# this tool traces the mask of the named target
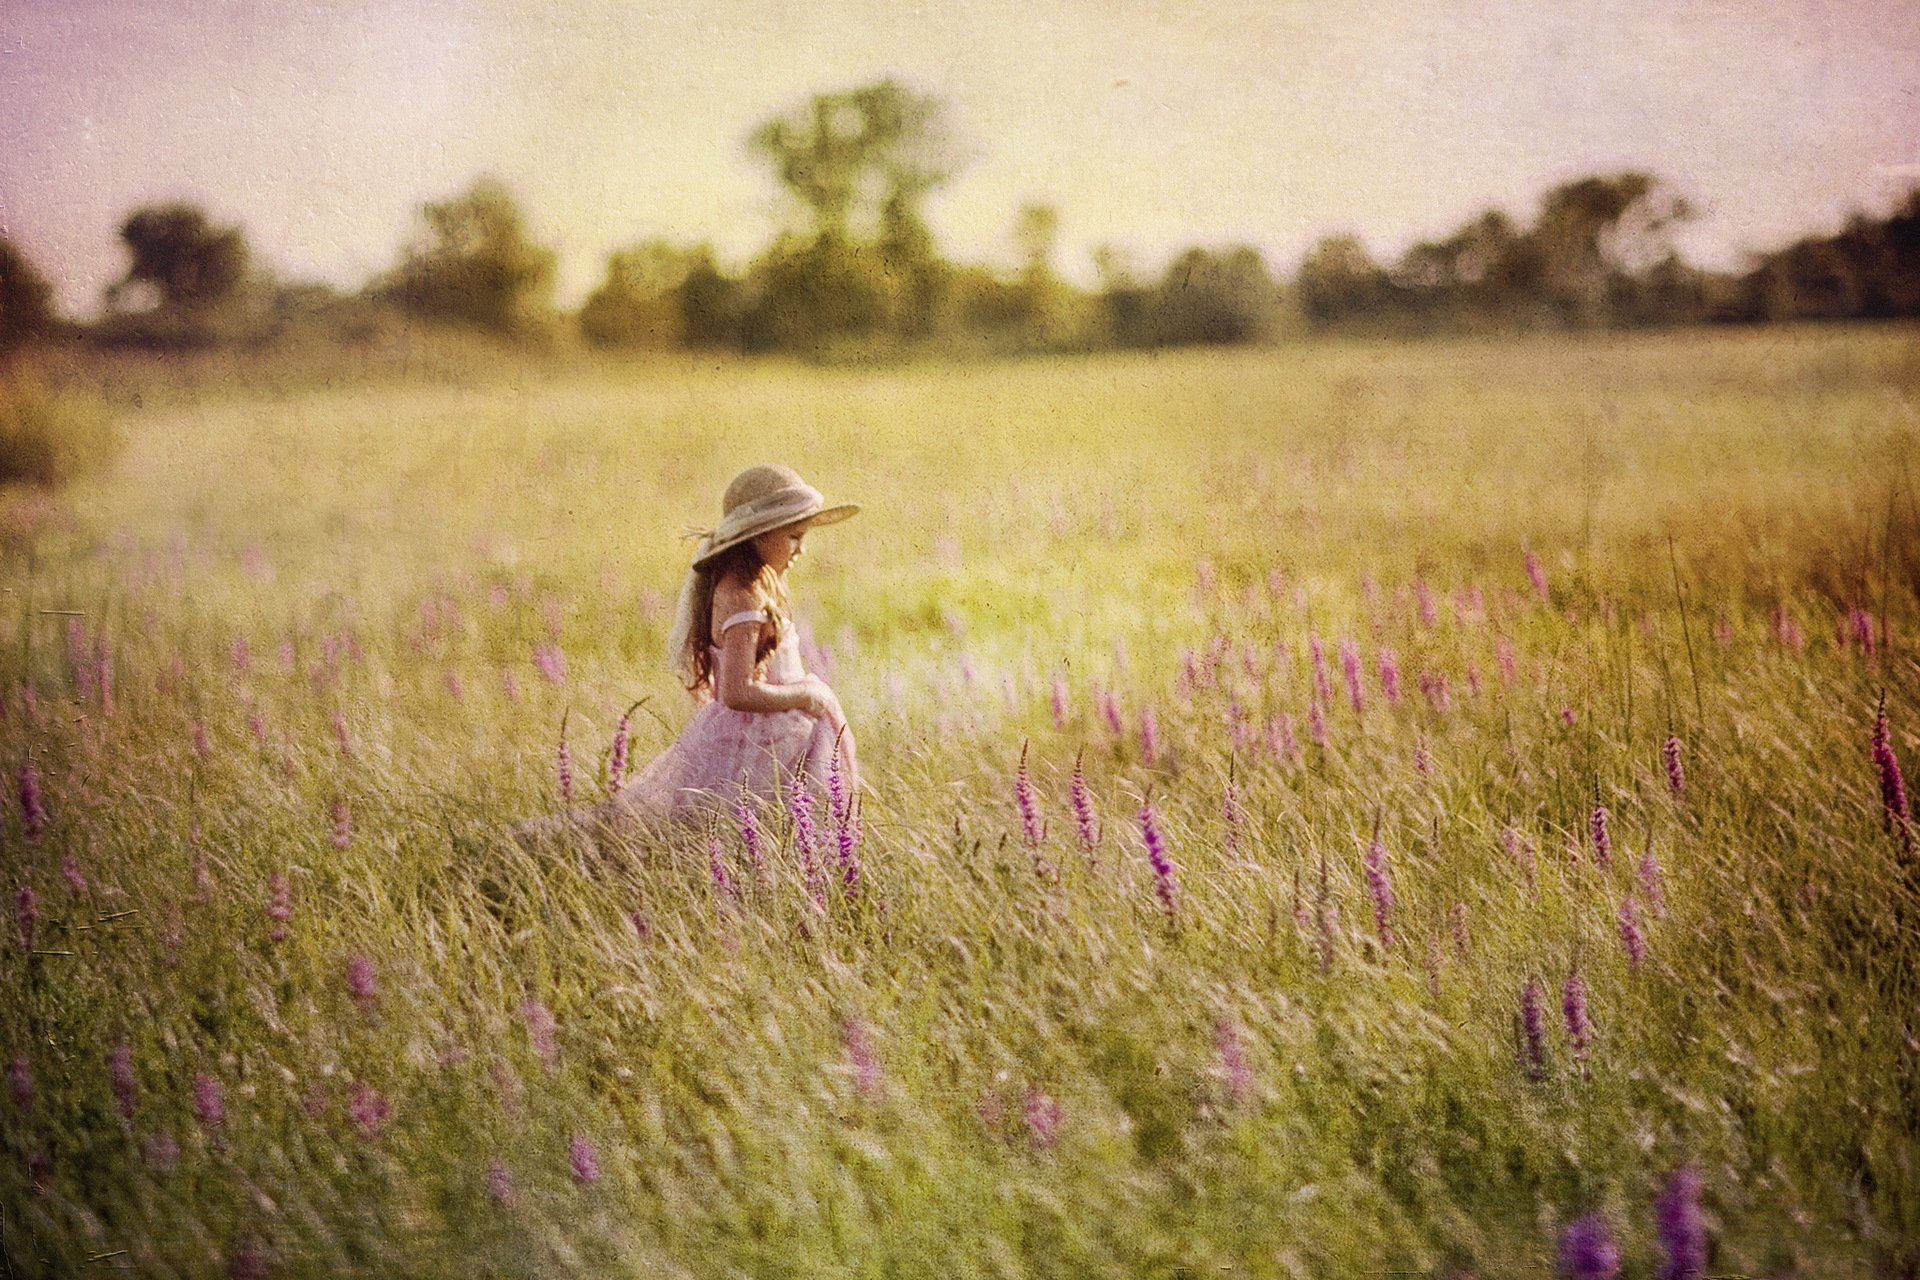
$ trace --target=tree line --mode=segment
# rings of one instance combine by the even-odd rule
[[[1444,238],[1417,243],[1392,262],[1376,262],[1354,234],[1321,238],[1290,280],[1277,278],[1254,248],[1187,248],[1157,275],[1139,275],[1117,249],[1096,250],[1097,286],[1075,287],[1054,268],[1061,219],[1050,204],[1020,208],[1009,229],[1023,260],[1013,271],[951,261],[922,217],[925,200],[959,175],[968,159],[942,102],[889,80],[814,97],[797,110],[768,118],[745,142],[792,200],[790,223],[741,269],[724,269],[710,246],[648,239],[612,253],[600,284],[571,317],[555,308],[556,253],[532,236],[512,191],[492,178],[420,209],[416,233],[393,265],[353,293],[274,280],[260,265],[240,228],[217,225],[195,204],[137,208],[118,229],[129,265],[107,292],[104,317],[78,329],[95,342],[169,348],[268,342],[314,328],[344,342],[367,340],[387,325],[425,319],[522,339],[552,339],[569,329],[599,347],[781,351],[1059,351],[1256,341],[1298,331],[1389,333],[1618,328],[1725,322],[1894,317],[1920,314],[1920,187],[1888,218],[1854,217],[1839,235],[1801,239],[1734,272],[1709,272],[1683,260],[1673,236],[1694,210],[1658,177],[1635,171],[1579,178],[1546,192],[1529,224],[1489,210]],[[48,284],[17,247],[0,238],[0,351],[61,329]]]

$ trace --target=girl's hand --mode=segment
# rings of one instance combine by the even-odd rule
[[[828,685],[817,677],[808,675],[801,686],[805,697],[798,709],[814,719],[827,719],[837,729],[839,724],[845,721],[840,711],[837,697]]]

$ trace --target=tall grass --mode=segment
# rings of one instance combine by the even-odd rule
[[[960,370],[581,372],[504,389],[395,388],[175,402],[133,418],[121,467],[74,490],[63,515],[18,519],[0,621],[9,991],[0,1019],[11,1094],[0,1139],[0,1224],[15,1275],[120,1265],[148,1274],[1538,1275],[1613,1251],[1633,1276],[1704,1254],[1716,1275],[1897,1276],[1920,1263],[1917,866],[1883,771],[1920,758],[1911,333],[1823,331],[1115,358]],[[736,469],[783,459],[864,514],[819,536],[795,581],[814,665],[842,690],[870,786],[849,856],[828,805],[811,854],[781,821],[632,847],[530,854],[499,837],[504,822],[557,805],[562,721],[575,794],[598,796],[616,731],[644,761],[688,711],[659,659],[684,546]]]

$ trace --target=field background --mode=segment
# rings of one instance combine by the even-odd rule
[[[1714,1275],[1897,1276],[1920,1266],[1920,874],[1884,821],[1869,739],[1881,693],[1900,763],[1920,759],[1919,333],[1891,326],[1286,348],[860,370],[769,363],[473,364],[372,384],[119,370],[105,380],[128,439],[116,468],[61,495],[0,498],[0,751],[13,785],[31,760],[46,830],[9,796],[3,869],[9,910],[0,1216],[12,1275],[70,1274],[89,1265],[168,1274],[1547,1275],[1568,1221],[1602,1214],[1633,1277],[1661,1264],[1653,1202],[1676,1168],[1699,1172]],[[812,536],[792,583],[814,662],[844,698],[868,781],[857,890],[815,897],[784,827],[758,870],[726,829],[717,884],[705,838],[612,861],[523,855],[497,838],[504,822],[556,806],[561,717],[581,798],[598,797],[615,723],[632,703],[635,760],[661,748],[690,710],[660,660],[689,525],[712,523],[726,479],[756,461],[786,461],[861,516]],[[1164,910],[1138,818],[1150,799],[1178,882]],[[1529,978],[1545,993],[1545,1062],[1530,1072],[1520,1008]],[[1586,986],[1592,1049],[1578,1059],[1561,1006],[1570,974]],[[1077,755],[1098,817],[1098,844],[1082,848],[1068,796]],[[1376,828],[1393,894],[1384,938],[1363,855]],[[1028,841],[1014,794],[1023,741],[1045,833]],[[1612,858],[1597,866],[1594,807],[1607,809]],[[1685,790],[1674,795],[1661,752],[1679,739]]]

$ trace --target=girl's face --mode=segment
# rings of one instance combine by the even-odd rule
[[[803,524],[775,530],[754,538],[753,543],[761,558],[777,574],[784,574],[788,567],[803,553],[803,542],[807,527]]]

